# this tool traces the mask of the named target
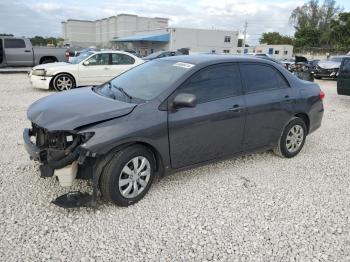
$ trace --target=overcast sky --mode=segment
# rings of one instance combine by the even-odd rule
[[[255,44],[258,40],[262,32],[271,31],[277,31],[286,35],[294,35],[293,27],[287,23],[291,12],[297,5],[301,5],[306,1],[298,0],[138,0],[100,0],[96,1],[88,0],[83,1],[71,0],[50,1],[34,0],[0,0],[0,33],[11,33],[17,36],[32,36],[36,35],[61,37],[61,21],[69,19],[99,19],[122,13],[127,13],[145,16],[170,18],[169,24],[173,26],[238,30],[243,31],[244,21],[248,21],[248,43]],[[338,4],[344,7],[346,11],[350,11],[350,0],[337,0]]]

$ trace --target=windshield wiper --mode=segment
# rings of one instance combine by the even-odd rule
[[[134,98],[126,92],[123,88],[113,85],[111,86],[116,89],[122,93],[123,95],[127,97],[131,100]]]

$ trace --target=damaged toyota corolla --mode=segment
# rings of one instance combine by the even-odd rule
[[[273,149],[280,156],[293,157],[299,153],[303,146],[307,135],[320,127],[323,114],[323,93],[317,84],[300,80],[281,67],[269,61],[249,57],[210,55],[197,55],[193,56],[180,56],[156,60],[142,64],[122,74],[101,86],[77,89],[45,97],[32,104],[28,110],[28,117],[33,127],[24,130],[25,147],[31,158],[40,162],[41,177],[57,177],[62,186],[70,186],[75,178],[93,180],[92,194],[76,192],[65,194],[52,202],[63,207],[95,206],[98,194],[102,194],[103,198],[121,206],[128,206],[143,198],[149,189],[155,176],[168,174],[180,170],[225,158],[259,150]]]

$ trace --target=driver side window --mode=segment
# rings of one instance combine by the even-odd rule
[[[237,64],[225,63],[227,64],[221,64],[209,66],[199,71],[192,76],[177,92],[192,94],[196,96],[198,104],[234,96],[241,95],[241,83],[239,71]]]
[[[109,65],[109,54],[107,53],[103,53],[101,54],[97,54],[93,56],[87,60],[88,64],[88,66],[103,65]]]

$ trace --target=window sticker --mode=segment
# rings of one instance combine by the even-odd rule
[[[193,67],[194,65],[195,64],[191,64],[182,62],[178,62],[173,65],[174,66],[180,67],[184,68],[189,69]]]

